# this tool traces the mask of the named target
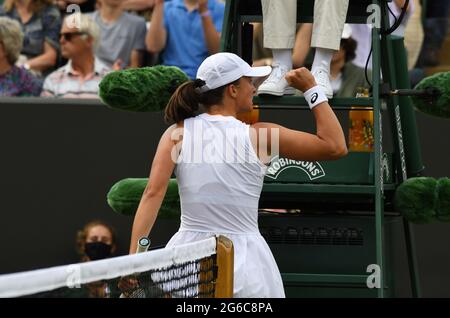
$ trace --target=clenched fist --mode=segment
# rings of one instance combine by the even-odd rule
[[[317,85],[316,81],[311,73],[307,68],[303,67],[301,68],[295,69],[288,72],[285,77],[289,85],[303,92],[305,92],[311,88]]]

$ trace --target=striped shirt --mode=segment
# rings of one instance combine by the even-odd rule
[[[88,75],[83,78],[79,73],[73,70],[71,60],[65,65],[50,74],[45,80],[41,96],[48,97],[77,98],[98,98],[99,83],[105,75],[111,71],[111,68],[95,57],[94,68],[94,72]]]

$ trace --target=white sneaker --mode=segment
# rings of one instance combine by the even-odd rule
[[[329,73],[323,68],[316,68],[312,74],[313,75],[315,79],[317,84],[323,88],[324,92],[328,99],[332,99],[333,97],[333,90],[331,85]]]
[[[272,71],[270,75],[258,88],[257,95],[266,94],[278,96],[289,95],[294,95],[295,89],[289,86],[285,78],[286,73],[290,71],[288,67],[278,64],[273,64],[272,67]]]

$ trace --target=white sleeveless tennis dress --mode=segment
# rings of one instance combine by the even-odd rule
[[[234,297],[285,297],[281,276],[278,267],[268,246],[258,229],[258,203],[267,167],[257,158],[249,137],[249,126],[231,116],[211,115],[205,113],[193,118],[185,119],[182,149],[175,171],[178,183],[181,203],[181,223],[179,231],[172,237],[166,246],[173,246],[204,239],[218,234],[226,236],[234,242]]]

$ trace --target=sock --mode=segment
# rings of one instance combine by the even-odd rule
[[[318,48],[316,48],[314,59],[314,60],[311,71],[314,73],[314,71],[318,68],[325,68],[325,69],[329,74],[330,72],[330,66],[333,55],[335,51],[330,49]]]
[[[292,68],[292,49],[272,49],[273,59],[273,64],[278,63],[278,64],[286,66],[290,71]]]

